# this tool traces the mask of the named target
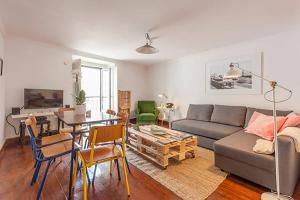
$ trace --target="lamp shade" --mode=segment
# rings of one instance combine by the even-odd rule
[[[229,65],[229,69],[226,74],[225,78],[237,78],[241,76],[240,71],[239,69],[235,68],[233,64],[232,63]]]
[[[146,33],[145,35],[146,43],[145,45],[140,47],[136,49],[137,52],[143,54],[154,54],[159,52],[160,51],[156,48],[152,46],[151,47],[152,41],[153,38],[151,38],[150,33]]]
[[[135,50],[139,53],[146,54],[154,54],[159,52],[160,51],[156,48],[152,46],[147,43],[145,45],[138,48]]]
[[[158,96],[159,98],[163,98],[168,99],[168,96],[166,94],[162,93],[163,94],[158,94]]]

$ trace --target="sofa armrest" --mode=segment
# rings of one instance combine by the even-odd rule
[[[135,111],[135,114],[138,115],[140,114],[140,109],[137,107]]]
[[[173,123],[179,121],[186,120],[186,118],[184,118],[180,119],[174,120],[170,122],[170,127],[172,130],[173,126]]]
[[[156,118],[158,116],[160,111],[155,107],[154,110],[154,114]]]
[[[281,190],[284,194],[288,195],[292,195],[298,180],[300,170],[300,153],[296,152],[296,150],[294,142],[292,138],[285,136],[279,136],[278,139],[279,166],[280,178],[280,182]]]

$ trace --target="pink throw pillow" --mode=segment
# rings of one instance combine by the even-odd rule
[[[256,111],[252,114],[252,115],[248,123],[248,126],[254,122],[254,121],[262,114]]]
[[[281,131],[285,129],[287,127],[294,127],[299,125],[300,123],[300,115],[297,115],[297,114],[293,112],[291,113],[288,115],[287,114],[287,119],[280,130]]]
[[[269,140],[273,140],[274,136],[274,130],[273,126],[274,126],[273,120],[273,116],[270,116],[259,113],[255,120],[251,123],[250,123],[246,129],[246,132],[249,133],[257,135],[265,139]],[[280,130],[280,129],[287,119],[287,117],[278,117],[276,118],[277,124],[277,131]]]

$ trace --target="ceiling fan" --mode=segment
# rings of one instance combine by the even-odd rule
[[[152,40],[156,38],[151,38],[149,33],[146,33],[145,36],[146,40],[146,44],[136,49],[137,52],[143,54],[154,54],[159,52],[159,50],[151,45],[152,44]]]

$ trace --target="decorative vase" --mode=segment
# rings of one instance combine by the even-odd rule
[[[75,113],[78,115],[85,115],[86,113],[86,105],[84,104],[82,105],[75,105]]]

